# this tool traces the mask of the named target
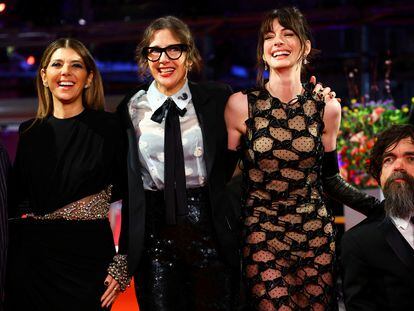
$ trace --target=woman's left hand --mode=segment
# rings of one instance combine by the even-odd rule
[[[104,309],[108,307],[116,300],[117,296],[121,293],[119,284],[118,283],[112,276],[108,275],[106,278],[104,283],[107,288],[101,298],[101,305]]]
[[[330,87],[323,87],[321,83],[316,83],[316,77],[312,75],[309,81],[309,82],[315,85],[315,87],[313,91],[315,100],[319,100],[327,102],[333,99],[336,99],[340,104],[341,100],[340,98],[336,98],[336,92],[332,91]]]

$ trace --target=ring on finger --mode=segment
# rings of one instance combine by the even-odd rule
[[[317,96],[321,101],[324,97],[324,94],[322,89],[318,91],[316,95],[317,95]]]

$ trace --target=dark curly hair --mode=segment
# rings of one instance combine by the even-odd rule
[[[373,177],[380,183],[380,179],[382,168],[382,163],[384,158],[384,154],[387,149],[392,146],[397,144],[400,140],[407,138],[411,138],[414,145],[414,126],[410,124],[404,125],[393,125],[379,134],[378,134],[376,138],[376,142],[372,150],[371,150],[368,167],[368,170]]]

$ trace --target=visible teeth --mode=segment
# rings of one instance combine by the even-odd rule
[[[75,84],[72,82],[67,81],[63,81],[58,84],[61,86],[71,86]]]
[[[160,70],[159,68],[160,72],[165,73],[174,71],[174,69],[172,68],[160,68]]]
[[[290,52],[284,51],[278,51],[280,52],[276,52],[272,54],[272,57],[282,56],[286,56],[290,55]]]

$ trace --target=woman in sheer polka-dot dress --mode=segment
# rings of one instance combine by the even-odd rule
[[[244,226],[242,254],[244,275],[251,303],[255,310],[265,311],[310,310],[332,310],[334,281],[333,269],[335,252],[333,218],[326,207],[322,196],[321,165],[324,151],[334,151],[340,120],[340,107],[334,96],[319,97],[312,92],[312,87],[303,86],[300,79],[302,66],[307,62],[311,49],[308,26],[301,13],[296,8],[284,8],[270,12],[262,23],[258,45],[259,87],[232,95],[228,102],[225,115],[228,129],[230,150],[242,149],[243,155],[244,192],[243,203]],[[269,70],[269,81],[263,81],[263,70]]]

